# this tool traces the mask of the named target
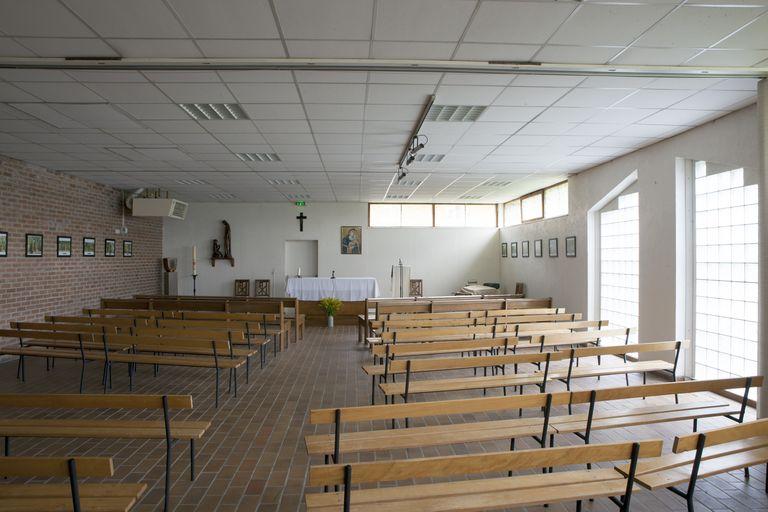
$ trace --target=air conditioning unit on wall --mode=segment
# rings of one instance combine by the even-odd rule
[[[133,197],[131,207],[133,216],[142,217],[167,217],[181,220],[185,219],[188,208],[188,203],[174,199],[168,198],[149,198]]]

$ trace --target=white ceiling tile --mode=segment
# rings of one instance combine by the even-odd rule
[[[255,124],[262,133],[310,133],[310,126],[306,120],[260,120],[255,122]]]
[[[706,109],[713,110],[727,110],[733,106],[742,104],[756,100],[756,93],[752,91],[726,91],[706,90],[697,93],[684,100],[674,105],[674,109],[685,109],[702,110]]]
[[[406,54],[408,58],[415,59],[450,59],[456,46],[455,43],[441,43],[435,42],[431,43],[419,42],[396,42],[374,41],[371,44],[371,55],[373,58],[386,59],[400,59]]]
[[[278,38],[278,33],[268,0],[230,0],[222,3],[205,0],[169,0],[170,4],[189,31],[195,38],[240,38],[244,39],[267,38]]]
[[[194,83],[219,83],[221,80],[216,71],[180,71],[170,70],[168,71],[145,71],[143,72],[150,81],[157,82],[171,82]]]
[[[604,136],[612,134],[616,132],[627,125],[627,123],[598,123],[586,122],[578,125],[568,132],[569,135],[590,136]]]
[[[362,120],[364,112],[364,105],[342,104],[315,104],[307,103],[305,106],[307,114],[310,120]]]
[[[632,125],[615,132],[615,136],[630,137],[637,137],[658,138],[667,137],[680,130],[680,126],[668,125],[657,125],[650,124],[646,125]]]
[[[196,121],[189,119],[191,120],[152,120],[144,121],[143,124],[156,131],[162,133],[202,133],[205,131]]]
[[[314,83],[301,83],[299,86],[303,101],[309,103],[357,103],[361,104],[365,102],[365,94],[366,88],[365,84],[348,83],[336,84]]]
[[[322,2],[299,0],[278,0],[274,2],[280,26],[286,39],[333,39],[337,40],[350,39],[369,39],[373,12],[373,0],[326,0]]]
[[[234,133],[259,133],[252,120],[203,120],[198,123],[209,132],[213,134]]]
[[[290,83],[294,81],[291,71],[287,70],[221,70],[218,73],[223,81],[227,83]]]
[[[136,150],[149,158],[162,161],[186,161],[191,160],[189,156],[175,148],[141,148]]]
[[[598,113],[598,109],[573,107],[550,107],[538,116],[536,120],[538,122],[558,122],[577,123],[584,122]]]
[[[617,124],[621,123],[627,125],[638,121],[652,115],[659,110],[655,109],[615,108],[602,109],[595,116],[590,119],[590,123],[600,123]]]
[[[647,5],[617,4],[589,4],[585,3],[559,28],[549,42],[553,44],[578,45],[582,46],[603,45],[627,45],[674,8],[674,4],[651,4]]]
[[[308,133],[265,133],[264,137],[267,142],[272,145],[310,145],[315,143],[312,135]]]
[[[443,85],[479,85],[502,86],[510,85],[509,84],[513,77],[503,74],[477,73],[446,73],[441,83]]]
[[[703,52],[693,58],[686,61],[685,65],[696,66],[753,66],[768,58],[768,49],[764,50],[742,50],[720,49],[711,49]]]
[[[434,85],[438,83],[443,75],[441,73],[421,72],[417,73],[399,72],[369,72],[368,83],[382,83],[405,84],[430,84]]]
[[[5,57],[30,57],[34,56],[34,53],[21,45],[9,37],[0,37],[0,56]]]
[[[389,0],[377,3],[377,9],[374,28],[374,39],[392,41],[458,41],[462,34],[475,8],[475,3],[464,0]],[[428,24],[423,22],[429,20]]]
[[[199,58],[203,57],[192,39],[109,39],[108,43],[118,51],[121,57],[128,58]]]
[[[389,120],[396,121],[416,121],[422,109],[422,105],[375,105],[367,104],[365,107],[365,118],[368,120],[378,120],[385,121]]]
[[[726,39],[717,45],[718,48],[747,49],[768,49],[768,16],[764,15],[748,25]]]
[[[57,128],[84,128],[84,125],[63,115],[46,104],[40,103],[17,103],[12,106],[35,117]]]
[[[235,102],[234,98],[227,88],[222,84],[217,84],[203,83],[199,84],[181,83],[166,83],[157,85],[171,100],[177,103],[230,103]]]
[[[32,102],[39,101],[36,97],[25,91],[9,83],[0,83],[0,102],[14,102],[18,101],[23,102],[30,101]]]
[[[483,2],[472,21],[464,38],[468,42],[532,43],[544,43],[575,9],[575,4],[548,2]]]
[[[584,79],[578,86],[585,88],[611,88],[634,89],[646,86],[652,83],[655,79],[646,77],[632,77],[610,76],[592,76]]]
[[[704,48],[714,44],[763,12],[765,7],[750,7],[742,6],[736,7],[714,6],[683,6],[671,14],[648,31],[638,41],[638,46],[659,47],[671,47]]]
[[[523,62],[529,61],[536,53],[540,49],[540,45],[509,44],[469,43],[465,42],[458,46],[455,58],[459,60],[502,61]]]
[[[572,129],[576,125],[571,123],[540,123],[532,122],[523,127],[518,133],[522,135],[561,135]]]
[[[567,88],[547,87],[518,87],[512,86],[505,89],[494,102],[494,106],[522,106],[526,107],[537,106],[549,106],[555,102],[569,91]]]
[[[170,100],[154,85],[146,83],[89,83],[84,85],[106,100],[113,103],[169,103]]]
[[[217,133],[215,137],[225,145],[244,144],[267,144],[266,139],[257,133],[253,132],[233,133]]]
[[[222,39],[197,39],[196,42],[205,57],[212,58],[281,58],[286,57],[286,53],[280,40],[276,39],[272,40],[244,40]]]
[[[709,89],[716,90],[733,90],[756,91],[759,79],[751,78],[731,78],[720,81],[709,87]]]
[[[240,103],[299,103],[299,98],[294,84],[272,83],[255,83],[251,84],[243,83],[231,83],[229,88]]]
[[[630,47],[622,53],[611,60],[611,64],[642,65],[646,65],[649,63],[656,65],[680,65],[696,54],[698,50],[690,48],[658,48]]]
[[[35,53],[38,57],[59,57],[63,58],[68,57],[115,57],[119,55],[100,39],[70,38],[18,38],[17,41]]]
[[[370,84],[368,87],[368,102],[374,104],[413,104],[422,105],[426,103],[427,97],[433,93],[434,87],[430,85],[406,85],[384,84]]]
[[[686,110],[666,109],[640,120],[638,124],[649,124],[679,126],[694,126],[724,114],[720,111],[708,110]]]
[[[338,41],[316,40],[288,40],[286,43],[288,50],[289,56],[293,58],[367,58],[369,53],[370,45],[369,41]]]
[[[67,74],[77,81],[84,82],[95,82],[104,83],[108,82],[127,83],[143,83],[148,80],[139,71],[127,70],[67,70]]]
[[[256,120],[271,120],[269,119],[279,120],[283,119],[290,120],[305,119],[306,117],[301,104],[242,104],[244,109],[251,119]]]
[[[358,71],[316,71],[298,70],[294,72],[297,82],[312,83],[357,83],[362,84],[367,81],[368,72]]]
[[[94,36],[93,32],[59,2],[55,0],[3,0],[2,5],[2,16],[0,16],[0,31],[7,35],[14,36],[76,37],[90,37]]]
[[[189,115],[185,113],[182,109],[175,104],[168,103],[164,104],[150,103],[152,104],[142,104],[117,104],[116,106],[127,113],[136,120],[182,120],[189,119]]]
[[[126,143],[139,146],[150,145],[170,145],[170,141],[164,137],[158,134],[148,133],[116,133],[114,136]]]
[[[363,134],[359,132],[357,133],[315,133],[314,138],[318,146],[322,144],[351,144],[358,145],[362,144]]]
[[[120,0],[63,0],[72,10],[101,36],[110,38],[155,37],[186,37],[185,31],[164,3],[153,0],[133,0],[129,2],[124,2]]]
[[[63,103],[68,102],[78,103],[97,102],[103,102],[103,98],[98,95],[84,86],[74,82],[55,83],[49,82],[17,82],[16,85],[27,92],[47,102],[59,102]]]
[[[0,79],[12,82],[16,81],[21,82],[63,82],[72,81],[71,77],[62,71],[49,69],[20,69],[9,68],[7,69],[0,69]]]
[[[289,158],[285,155],[294,154],[316,154],[317,150],[315,144],[273,144],[273,148],[284,160],[289,161]]]
[[[723,81],[721,78],[702,78],[695,77],[691,78],[658,78],[642,88],[647,89],[665,89],[669,90],[674,89],[699,90],[707,88]]]
[[[588,89],[577,88],[564,95],[556,104],[557,106],[578,107],[607,107],[612,105],[628,95],[630,91],[618,89]]]
[[[441,85],[438,89],[436,97],[436,103],[446,105],[489,105],[504,91],[504,87],[488,86],[470,86],[448,85]]]
[[[529,121],[541,113],[545,109],[542,107],[514,107],[492,106],[487,108],[480,118],[481,121],[510,122],[520,122]]]
[[[543,62],[570,63],[600,64],[609,62],[621,49],[620,47],[583,47],[575,46],[545,45],[536,55],[536,60]]]
[[[352,121],[344,120],[346,121],[328,120],[313,120],[311,123],[312,130],[314,134],[323,133],[363,133],[363,124],[362,120],[358,121]]]
[[[637,108],[666,108],[689,96],[696,91],[681,90],[643,89],[638,91],[621,101],[616,106],[620,107]]]

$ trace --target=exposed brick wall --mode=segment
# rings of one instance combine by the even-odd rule
[[[84,307],[97,307],[100,297],[126,297],[136,293],[160,293],[162,245],[162,220],[154,218],[132,218],[128,213],[125,220],[129,235],[115,235],[115,229],[121,226],[121,193],[115,189],[61,173],[53,172],[15,160],[0,156],[0,231],[9,232],[8,257],[0,257],[0,325],[7,329],[9,320],[41,320],[45,314],[69,314],[78,312]],[[25,233],[44,234],[44,257],[25,257]],[[56,257],[56,236],[72,236],[72,257]],[[82,256],[82,239],[86,236],[96,238],[96,257]],[[104,242],[106,238],[116,239],[116,257],[104,257]],[[133,257],[122,257],[122,240],[133,240]]]

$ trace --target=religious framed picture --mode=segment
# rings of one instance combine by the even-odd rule
[[[565,257],[576,257],[577,253],[576,244],[576,236],[570,236],[565,238]]]
[[[521,254],[523,258],[527,258],[530,256],[529,251],[529,241],[525,241],[521,242],[522,245],[521,250]]]
[[[550,238],[548,242],[549,256],[550,257],[558,257],[558,239],[556,238]]]
[[[501,244],[501,253],[503,258],[507,258],[508,256],[508,244],[505,242]]]
[[[123,257],[132,257],[132,241],[130,240],[124,240],[123,243]]]
[[[235,279],[234,295],[238,297],[248,297],[250,294],[250,279]]]
[[[96,253],[96,242],[95,238],[91,237],[83,237],[83,257],[95,257]]]
[[[510,254],[511,258],[517,258],[518,256],[518,243],[516,242],[511,242],[510,245]]]
[[[25,234],[25,256],[30,257],[43,257],[43,234]]]
[[[541,239],[536,239],[538,240],[534,240],[534,257],[535,257],[539,258],[543,256],[543,240]]]
[[[8,233],[6,232],[0,232],[0,257],[7,257],[8,253]]]
[[[116,251],[116,241],[113,239],[105,239],[104,253],[105,257],[115,257]]]
[[[69,236],[57,236],[57,257],[72,257],[72,238]]]
[[[362,226],[341,226],[340,232],[341,238],[341,254],[356,255],[362,254]]]

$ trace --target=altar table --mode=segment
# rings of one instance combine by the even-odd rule
[[[334,297],[344,301],[362,301],[368,298],[374,298],[380,296],[378,281],[374,278],[355,278],[339,277],[335,278],[323,277],[289,277],[287,282],[286,293],[289,297],[294,297],[300,300],[319,300],[326,297]]]

